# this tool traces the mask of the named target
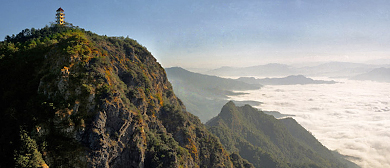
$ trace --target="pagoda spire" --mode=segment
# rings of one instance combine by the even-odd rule
[[[65,23],[64,18],[65,20],[65,16],[64,11],[61,7],[57,9],[56,14],[56,24],[63,25]]]

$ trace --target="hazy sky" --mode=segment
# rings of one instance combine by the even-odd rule
[[[116,36],[128,36],[136,40],[149,49],[152,53],[164,67],[179,66],[190,68],[198,67],[245,66],[264,64],[272,62],[287,63],[325,61],[345,61],[360,62],[377,59],[390,59],[390,1],[386,0],[244,0],[109,0],[79,0],[55,1],[41,0],[37,1],[25,0],[18,0],[10,1],[2,0],[0,7],[0,38],[17,33],[26,28],[41,28],[55,21],[55,12],[58,7],[65,9],[66,21],[101,35]]]

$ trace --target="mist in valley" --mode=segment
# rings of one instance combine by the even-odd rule
[[[183,88],[182,86],[196,88],[196,82],[189,84],[178,82],[180,77],[171,73],[173,67],[167,70],[168,76],[173,85],[175,92],[183,101],[189,111],[193,111],[192,106],[187,104],[193,103],[194,98],[208,97],[207,104],[214,104],[213,108],[206,108],[200,111],[208,111],[206,115],[201,112],[195,113],[204,123],[218,114],[223,104],[232,99],[240,105],[249,104],[278,118],[292,117],[300,124],[309,131],[326,147],[343,155],[349,160],[364,168],[377,167],[390,167],[390,145],[387,143],[390,139],[390,90],[390,83],[383,82],[390,78],[390,73],[382,73],[389,65],[358,64],[342,62],[330,62],[313,66],[300,67],[284,64],[271,64],[248,67],[225,67],[204,71],[200,73],[187,72],[199,75],[208,78],[223,78],[225,84],[231,81],[259,86],[259,88],[227,88],[222,85],[217,87],[221,90],[225,89],[229,91],[222,94],[215,94],[209,91],[207,96],[196,91]],[[356,79],[357,77],[377,71],[378,75],[370,75],[375,78]],[[261,69],[269,68],[273,70],[272,74],[268,76]],[[204,90],[208,80],[197,79],[205,84],[198,90]],[[190,74],[183,75],[187,78],[192,78]],[[220,85],[215,80],[213,85]],[[213,86],[207,89],[217,88]],[[201,108],[197,105],[196,109]]]
[[[265,110],[274,110],[285,114],[289,114],[314,135],[317,139],[331,150],[335,150],[346,156],[351,160],[363,167],[390,167],[390,145],[387,143],[390,139],[390,90],[390,83],[383,83],[371,81],[356,81],[345,79],[336,79],[340,83],[335,84],[307,85],[282,85],[264,86],[261,90],[248,91],[249,94],[229,97],[234,100],[260,100],[264,103],[255,107]]]

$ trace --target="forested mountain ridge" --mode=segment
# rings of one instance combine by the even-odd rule
[[[321,144],[313,135],[300,125],[297,121],[292,118],[285,118],[278,120],[285,126],[289,132],[295,139],[295,140],[303,146],[319,154],[320,156],[333,162],[340,162],[350,168],[359,168],[359,166],[343,158],[346,158],[338,153],[335,156],[335,151],[331,151]],[[337,160],[334,159],[337,158]]]
[[[186,112],[185,107],[175,95],[162,67],[146,48],[129,38],[100,36],[78,28],[55,25],[39,29],[24,30],[15,36],[7,36],[4,42],[0,42],[0,91],[1,95],[0,118],[1,135],[0,142],[1,167],[150,167],[254,167],[236,154],[229,154],[216,137],[209,132],[196,116]]]
[[[250,162],[256,167],[318,167],[359,167],[354,164],[341,158],[337,158],[327,149],[323,146],[308,132],[291,118],[279,120],[270,115],[267,115],[260,111],[248,105],[238,107],[232,102],[228,102],[222,109],[220,114],[206,123],[210,131],[214,134],[219,137],[221,142],[228,151],[238,153]]]

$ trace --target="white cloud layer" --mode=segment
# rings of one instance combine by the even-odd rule
[[[322,143],[331,150],[336,150],[344,155],[350,156],[350,160],[365,168],[390,167],[390,83],[382,83],[367,81],[359,81],[343,80],[339,79],[340,83],[335,84],[313,85],[295,85],[273,86],[266,86],[259,90],[253,91],[247,91],[251,94],[230,97],[235,100],[254,100],[263,102],[265,103],[257,107],[264,110],[275,110],[285,114],[293,114],[298,122],[308,130]]]

